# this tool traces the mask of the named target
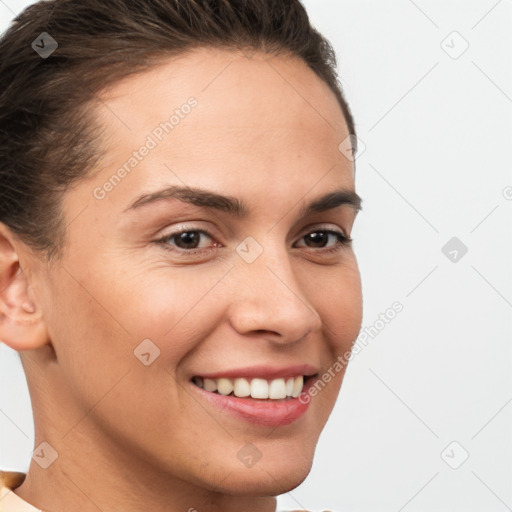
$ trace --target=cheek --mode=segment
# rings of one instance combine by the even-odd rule
[[[179,359],[196,344],[211,334],[214,325],[220,322],[225,303],[220,300],[217,287],[229,271],[229,266],[201,267],[191,266],[171,269],[168,265],[163,265],[159,268],[144,268],[139,272],[135,271],[129,276],[125,275],[112,300],[112,309],[124,323],[135,339],[150,338],[161,344],[162,349],[172,345],[175,359]]]
[[[151,418],[152,428],[161,435],[184,431],[183,419],[191,412],[183,413],[183,390],[176,382],[175,368],[212,330],[212,324],[219,321],[214,311],[215,302],[208,299],[208,293],[219,279],[214,277],[194,279],[191,271],[186,278],[152,279],[123,278],[112,273],[95,273],[94,280],[86,278],[70,266],[73,276],[64,271],[48,290],[45,300],[49,305],[47,319],[48,328],[59,362],[53,380],[67,383],[62,392],[62,400],[74,405],[68,409],[64,432],[76,424],[84,425],[81,420],[84,416],[97,423],[106,431],[113,432],[128,443],[134,437],[141,444],[150,444],[156,441],[135,433]],[[143,354],[149,352],[149,366]],[[122,416],[123,422],[117,423]]]
[[[359,334],[361,327],[363,313],[362,308],[362,294],[360,274],[355,259],[350,261],[341,269],[336,269],[329,278],[325,279],[321,288],[316,290],[315,297],[315,306],[321,317],[325,326],[325,335],[334,353],[333,358],[349,349]]]
[[[78,277],[67,275],[62,275],[59,286],[54,289],[51,304],[51,312],[48,319],[50,337],[55,347],[57,357],[62,359],[61,369],[65,370],[69,368],[71,372],[79,372],[90,376],[100,372],[114,362],[120,364],[130,355],[130,346],[133,339],[122,317],[118,316],[107,296],[103,296],[93,282],[81,282]]]

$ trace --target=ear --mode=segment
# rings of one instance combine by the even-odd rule
[[[30,292],[30,283],[20,264],[20,254],[23,244],[17,240],[5,224],[0,223],[0,340],[13,349],[17,351],[36,349],[48,343],[49,339],[47,330],[42,315],[41,309]]]

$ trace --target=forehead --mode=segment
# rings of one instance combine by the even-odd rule
[[[102,93],[97,110],[98,121],[105,128],[102,141],[105,151],[94,186],[102,185],[118,169],[125,167],[123,181],[109,193],[109,203],[116,203],[116,209],[124,209],[131,198],[142,189],[149,190],[168,183],[201,187],[237,195],[286,183],[295,188],[290,193],[305,192],[326,175],[325,185],[353,187],[353,165],[337,148],[349,134],[341,109],[333,92],[303,61],[295,57],[269,55],[256,52],[249,58],[238,52],[208,48],[194,50],[178,57],[165,60],[147,71],[127,78]],[[150,147],[141,158],[133,155],[145,146]],[[280,199],[274,191],[273,198]]]
[[[345,121],[336,97],[327,85],[300,58],[289,56],[274,56],[256,52],[249,58],[240,52],[206,48],[200,48],[167,60],[143,73],[129,77],[102,93],[98,112],[100,121],[107,129],[113,141],[129,143],[136,147],[140,140],[141,132],[150,134],[159,123],[165,122],[191,97],[197,98],[198,106],[172,135],[176,139],[183,135],[190,139],[194,133],[207,132],[208,137],[196,135],[194,143],[199,151],[203,142],[220,139],[240,148],[269,145],[271,137],[279,136],[279,142],[287,142],[286,135],[296,137],[302,133],[303,144],[310,140],[328,137],[325,143],[338,142],[348,134]],[[316,133],[322,137],[312,137]]]

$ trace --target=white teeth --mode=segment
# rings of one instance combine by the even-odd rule
[[[292,396],[294,383],[295,379],[292,377],[291,377],[287,379],[286,384],[286,392],[287,396]]]
[[[233,384],[232,380],[225,378],[221,378],[217,379],[217,389],[220,394],[225,395],[229,395],[233,390]]]
[[[217,390],[217,383],[215,380],[206,378],[205,377],[203,386],[205,390],[212,392],[213,392]]]
[[[258,378],[254,378],[251,382],[251,397],[254,398],[265,399],[269,398],[269,385],[267,381],[263,379]]]
[[[222,395],[226,396],[232,394],[238,397],[251,397],[257,399],[284,399],[288,397],[297,398],[302,391],[304,379],[302,375],[297,377],[281,378],[275,379],[268,381],[266,379],[258,378],[249,379],[243,378],[230,379],[226,378],[211,379],[198,377],[193,377],[193,382],[200,387],[210,392],[217,392]]]
[[[295,378],[294,382],[293,391],[291,396],[295,398],[299,395],[302,390],[303,386],[303,376],[300,376]]]
[[[247,397],[251,395],[251,386],[247,379],[243,378],[238,378],[234,380],[234,395],[238,397]]]
[[[286,398],[287,394],[286,393],[286,385],[284,379],[275,379],[270,382],[269,388],[268,397],[272,399],[281,399]]]

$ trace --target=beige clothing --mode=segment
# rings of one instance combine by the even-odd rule
[[[45,512],[30,504],[14,493],[13,490],[22,484],[25,478],[25,473],[16,472],[0,471],[0,512]]]

